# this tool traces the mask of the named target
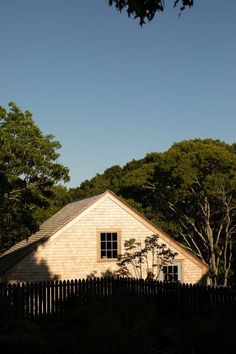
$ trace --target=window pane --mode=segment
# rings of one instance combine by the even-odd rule
[[[111,233],[107,233],[106,236],[107,234],[107,240],[110,241],[111,239]]]
[[[116,258],[117,256],[117,250],[114,250],[113,253],[113,258]]]
[[[173,269],[174,267],[174,273],[178,273],[178,266],[174,266]]]
[[[112,243],[113,242],[109,241],[107,243],[107,249],[111,250],[112,248]]]
[[[114,242],[113,240],[112,246],[113,250],[117,250],[117,241]]]
[[[164,266],[163,269],[163,273],[167,273],[167,266]]]
[[[107,251],[107,258],[112,258],[112,251]]]
[[[106,242],[102,241],[104,242],[101,242],[101,250],[105,250],[106,248]]]
[[[106,251],[103,251],[102,249],[101,254],[101,258],[106,258]]]
[[[105,233],[101,233],[101,241],[105,241]]]
[[[116,241],[117,239],[117,233],[112,233],[112,237],[113,241]]]

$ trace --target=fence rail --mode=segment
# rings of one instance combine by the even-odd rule
[[[100,278],[76,280],[40,282],[16,284],[0,284],[0,298],[7,302],[13,310],[16,317],[28,319],[48,318],[52,316],[56,316],[60,317],[64,310],[67,303],[74,299],[79,304],[88,303],[93,303],[98,304],[103,303],[108,300],[115,301],[125,301],[130,298],[133,301],[142,301],[142,303],[155,303],[163,312],[179,311],[183,313],[193,314],[205,306],[213,308],[223,304],[231,304],[236,301],[236,293],[229,290],[190,284],[170,283],[166,283],[150,280],[123,278]]]

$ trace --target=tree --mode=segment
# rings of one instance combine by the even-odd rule
[[[46,205],[44,207],[38,206],[40,207],[35,207],[33,214],[34,219],[35,219],[37,224],[39,225],[56,213],[58,211],[67,204],[70,203],[70,196],[66,187],[61,185],[53,185],[50,189],[50,195],[47,199]]]
[[[48,206],[48,201],[52,194],[52,186],[61,181],[69,181],[68,169],[57,162],[59,155],[57,151],[61,146],[58,141],[54,141],[52,135],[48,135],[44,136],[32,119],[32,114],[28,111],[23,112],[13,103],[9,103],[9,111],[0,106],[0,215],[1,219],[0,226],[0,248],[2,251],[8,248],[20,240],[27,237],[33,232],[38,231],[38,225],[34,215],[36,208]]]
[[[209,266],[209,274],[211,283],[215,285],[219,283],[227,284],[231,268],[233,244],[236,233],[236,160],[235,147],[219,141],[197,139],[174,144],[168,151],[160,155],[153,178],[146,182],[146,203],[151,204],[154,210],[162,211],[163,218],[172,225],[175,224],[176,238],[181,241],[203,261]]]
[[[133,15],[134,19],[138,18],[141,26],[147,21],[152,21],[154,18],[157,12],[164,12],[165,4],[164,0],[107,0],[110,6],[114,5],[118,11],[123,12],[121,11],[126,10],[129,17]],[[179,6],[181,12],[187,7],[191,7],[193,4],[193,0],[174,0],[173,2],[175,7]]]
[[[210,282],[214,284],[219,283],[227,284],[233,270],[233,257],[236,253],[235,233],[236,225],[236,144],[230,145],[220,141],[208,139],[204,140],[197,139],[181,142],[173,145],[168,151],[161,153],[153,152],[146,155],[143,159],[130,161],[123,167],[114,166],[91,180],[81,184],[81,187],[76,189],[73,197],[93,195],[99,192],[99,188],[112,190],[147,217],[151,221],[159,226],[184,245],[209,266],[210,272]]]
[[[140,278],[158,279],[161,271],[164,265],[171,262],[177,254],[169,249],[164,243],[160,243],[159,236],[157,235],[153,235],[146,238],[143,245],[135,239],[126,240],[124,243],[124,253],[118,256],[118,260],[117,264],[119,268],[116,274],[122,276]]]

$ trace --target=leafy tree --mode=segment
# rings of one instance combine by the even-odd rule
[[[146,198],[143,202],[151,205],[153,210],[162,211],[162,215],[166,221],[176,225],[176,237],[180,240],[203,261],[209,265],[209,274],[212,284],[222,283],[226,285],[230,274],[232,259],[233,242],[235,238],[236,228],[236,156],[234,147],[223,142],[210,140],[191,140],[175,144],[166,152],[160,155],[153,178],[146,182]]]
[[[69,191],[72,200],[96,194],[108,189],[112,190],[154,223],[162,228],[193,252],[209,266],[211,283],[227,283],[232,274],[233,264],[233,255],[236,255],[235,230],[236,211],[235,206],[236,179],[235,174],[236,144],[229,145],[217,140],[208,139],[204,140],[197,139],[182,142],[175,144],[167,151],[163,153],[151,152],[142,159],[129,161],[124,167],[114,166],[90,180],[83,182],[79,188]]]
[[[146,237],[144,245],[134,239],[126,240],[124,243],[124,253],[118,256],[118,260],[117,264],[119,268],[116,273],[121,276],[141,278],[147,277],[151,279],[158,279],[160,272],[165,264],[169,263],[174,259],[177,254],[169,249],[164,243],[160,243],[159,236],[155,235]]]
[[[123,12],[121,11],[126,10],[129,17],[133,15],[134,19],[138,18],[141,26],[147,21],[152,21],[158,12],[164,12],[165,4],[164,0],[107,0],[110,6],[114,5],[118,11]],[[191,7],[193,4],[193,0],[174,0],[173,2],[175,7],[179,6],[181,12],[187,7]]]
[[[54,141],[52,135],[48,135],[44,136],[32,119],[32,114],[28,111],[23,112],[13,103],[9,103],[9,111],[0,106],[0,214],[1,218],[0,227],[0,250],[5,250],[21,239],[26,238],[38,229],[38,224],[34,215],[36,208],[47,206],[49,199],[52,195],[52,186],[60,181],[69,181],[68,169],[57,162],[59,155],[57,151],[61,146],[58,141]]]
[[[122,169],[119,165],[115,165],[105,170],[103,174],[98,174],[90,180],[86,180],[81,183],[80,187],[76,188],[69,189],[69,197],[71,201],[77,200],[83,198],[102,193],[108,189],[112,190],[116,193],[118,193],[120,186],[120,181],[122,177]]]
[[[38,225],[42,224],[42,223],[53,215],[68,203],[70,202],[70,196],[66,187],[61,185],[55,185],[50,188],[50,195],[47,199],[46,205],[42,207],[40,206],[35,208],[33,213],[33,217],[34,217]]]

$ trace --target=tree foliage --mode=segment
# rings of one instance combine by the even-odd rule
[[[164,265],[171,262],[175,257],[178,254],[174,252],[163,243],[161,243],[158,235],[152,235],[145,238],[144,246],[134,238],[124,241],[124,253],[119,255],[117,264],[119,269],[118,268],[117,274],[121,276],[130,277],[141,278],[158,279],[161,271]]]
[[[108,189],[112,190],[143,214],[150,220],[162,228],[178,241],[182,243],[210,267],[210,276],[212,283],[222,283],[226,284],[232,272],[232,261],[235,248],[236,206],[236,144],[230,145],[218,140],[204,139],[206,140],[195,139],[174,144],[168,151],[161,153],[153,152],[146,155],[143,159],[130,161],[124,167],[114,166],[90,180],[82,183],[80,187],[69,191],[69,197],[73,200],[102,192]]]
[[[16,104],[10,102],[8,111],[0,106],[0,214],[1,218],[0,227],[0,249],[4,250],[23,238],[27,237],[38,229],[38,224],[34,214],[37,207],[46,207],[52,194],[52,186],[60,181],[69,181],[68,169],[57,162],[59,155],[57,151],[61,146],[59,142],[54,140],[52,135],[48,135],[44,136],[32,119],[32,114],[28,111],[22,112]]]
[[[165,221],[176,224],[176,237],[180,240],[204,262],[209,265],[211,283],[216,284],[222,282],[226,285],[231,267],[233,246],[236,230],[236,155],[234,151],[234,147],[219,141],[205,140],[195,140],[193,141],[184,141],[174,145],[166,152],[160,155],[153,177],[146,184],[147,192],[146,197],[154,210],[161,210]]]
[[[120,12],[124,10],[126,11],[129,17],[134,17],[134,19],[138,18],[141,26],[147,21],[152,21],[158,12],[164,12],[165,6],[165,0],[107,0],[110,6],[114,5],[116,9]],[[186,7],[191,7],[193,4],[193,0],[173,0],[173,7],[179,7],[181,13]]]
[[[113,191],[150,220],[162,228],[178,241],[182,243],[204,262],[209,266],[210,271],[209,276],[213,284],[222,283],[226,285],[232,273],[233,256],[236,252],[235,242],[236,230],[236,144],[230,145],[218,140],[200,139],[185,141],[174,144],[169,150],[162,153],[153,152],[146,155],[143,159],[130,161],[123,167],[116,165],[109,168],[102,173],[89,180],[84,181],[79,187],[68,190],[64,187],[57,185],[58,181],[68,181],[68,170],[57,162],[60,145],[51,135],[44,136],[33,121],[31,112],[23,112],[14,104],[10,104],[8,113],[2,106],[0,110],[0,234],[1,249],[3,250],[37,230],[38,225],[68,202],[91,196],[103,192],[108,189]],[[138,244],[134,243],[126,246],[132,246],[135,251],[133,262],[138,260],[137,248],[141,246],[139,250],[141,259],[145,261],[145,253],[142,246]],[[123,264],[128,265],[127,260],[122,257]]]

